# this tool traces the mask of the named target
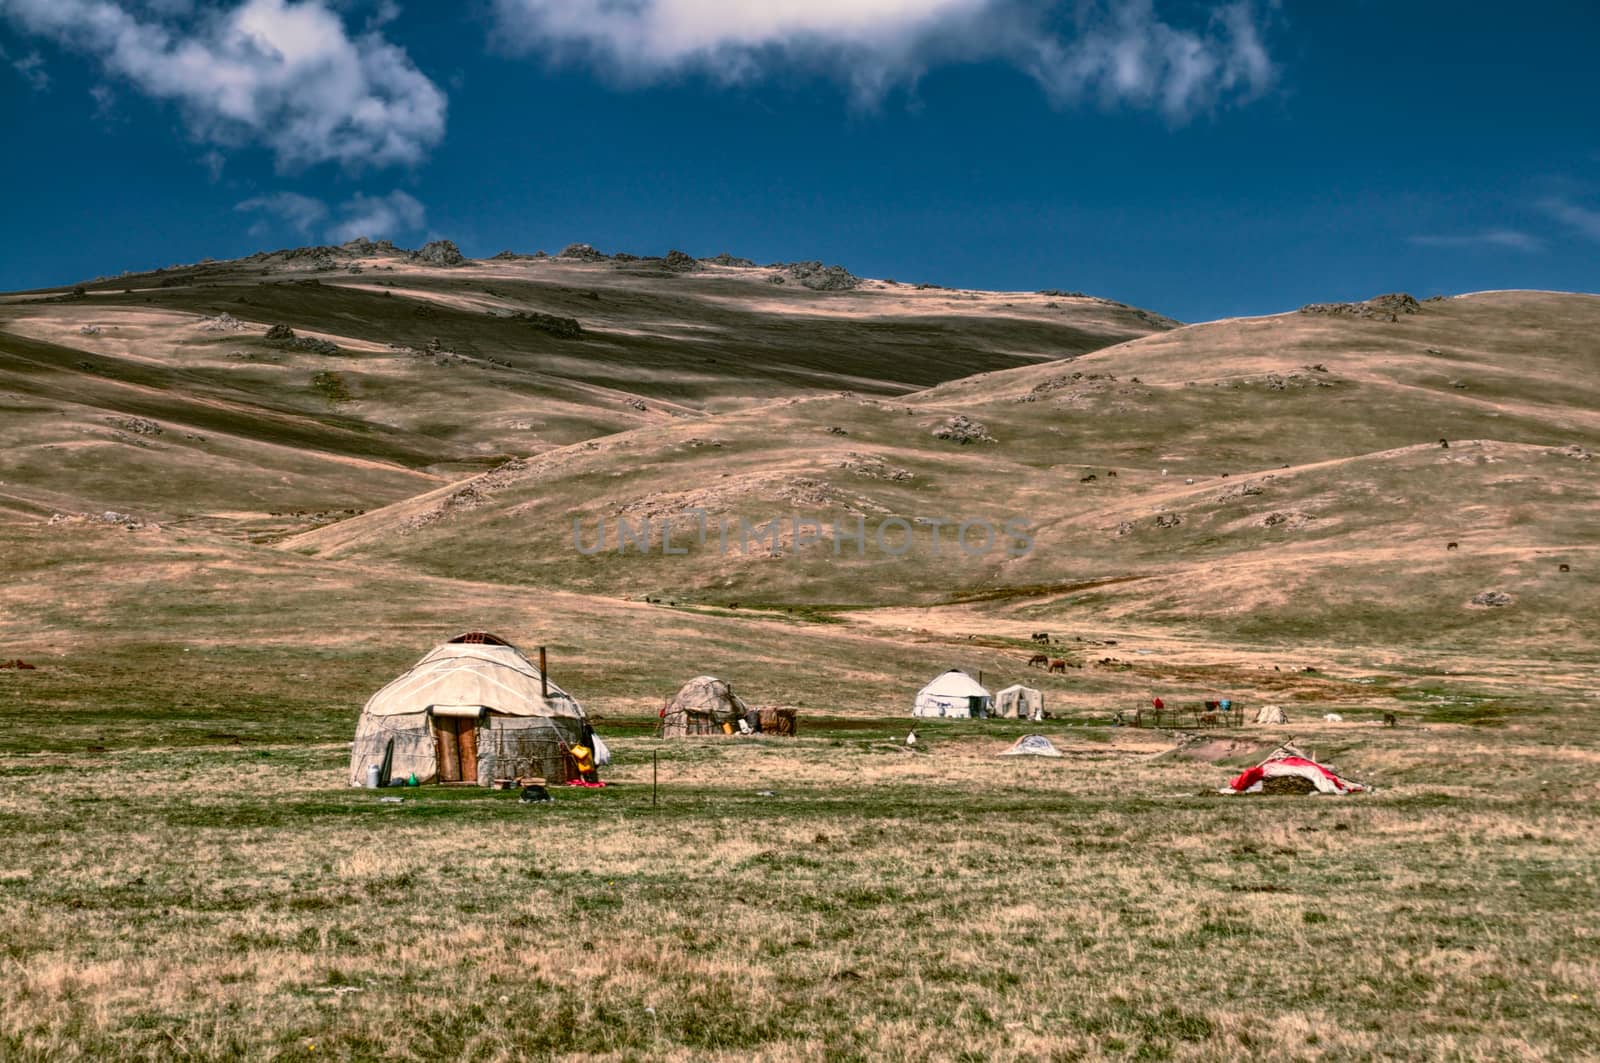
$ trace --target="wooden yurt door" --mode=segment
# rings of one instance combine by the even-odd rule
[[[434,718],[434,738],[439,782],[477,782],[477,719],[445,716]]]

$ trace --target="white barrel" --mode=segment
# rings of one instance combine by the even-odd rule
[[[380,776],[380,766],[376,764],[372,764],[367,766],[366,783],[366,787],[374,789],[379,788]]]

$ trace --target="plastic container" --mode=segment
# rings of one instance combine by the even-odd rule
[[[366,779],[366,784],[367,788],[375,789],[379,788],[380,774],[381,770],[380,765],[372,764],[367,766]]]

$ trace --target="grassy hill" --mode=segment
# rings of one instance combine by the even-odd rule
[[[260,537],[307,526],[307,514],[338,516],[408,496],[502,461],[644,426],[699,420],[755,401],[839,390],[895,395],[978,371],[1064,358],[1176,324],[1145,311],[1090,297],[948,291],[869,280],[842,292],[771,283],[782,271],[701,263],[679,272],[630,262],[521,259],[430,266],[389,250],[345,248],[266,255],[99,281],[68,291],[27,293],[0,299],[0,506],[25,515],[106,507],[161,520],[197,520]],[[273,325],[292,329],[293,337],[274,338]]]
[[[1063,364],[988,372],[894,399],[854,395],[772,403],[721,414],[714,422],[652,426],[519,461],[468,485],[453,484],[289,541],[288,548],[332,558],[392,562],[442,575],[717,605],[863,608],[987,599],[996,617],[1044,627],[1089,615],[1103,622],[1157,622],[1245,639],[1494,640],[1516,633],[1583,650],[1582,626],[1594,621],[1594,539],[1587,528],[1600,488],[1589,452],[1600,448],[1600,403],[1591,330],[1600,325],[1600,298],[1508,292],[1431,302],[1394,320],[1303,313],[1190,327],[1114,346]],[[1035,547],[1020,556],[950,548],[961,521],[1028,521]],[[908,519],[916,546],[897,557],[880,548],[874,532],[894,516]],[[742,532],[794,514],[821,525],[819,541],[797,543],[787,518],[774,541]],[[980,424],[985,440],[961,444],[936,435],[956,417]],[[618,541],[619,520],[636,534],[648,518],[654,531],[648,550]],[[829,532],[860,519],[867,530],[866,550]],[[1498,589],[1518,600],[1510,607],[1475,607],[1473,596]],[[933,551],[934,521],[944,521],[940,552]],[[594,551],[602,524],[612,535],[606,549]],[[895,526],[884,542],[897,548],[905,533]]]

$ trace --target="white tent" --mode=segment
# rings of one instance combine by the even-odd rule
[[[388,762],[390,778],[405,779],[414,773],[420,782],[476,782],[487,786],[493,779],[540,775],[555,783],[566,781],[571,771],[567,750],[584,739],[588,723],[578,702],[546,678],[526,656],[504,640],[484,632],[470,632],[434,648],[414,666],[373,695],[363,708],[352,747],[349,783],[358,786],[365,784],[368,767]]]
[[[1043,696],[1041,691],[1019,683],[1000,690],[995,696],[995,714],[1000,717],[1033,720],[1043,720]]]
[[[990,714],[993,698],[991,693],[962,671],[953,669],[940,675],[919,691],[914,704],[913,715],[917,717],[942,717],[957,718],[984,717]]]

